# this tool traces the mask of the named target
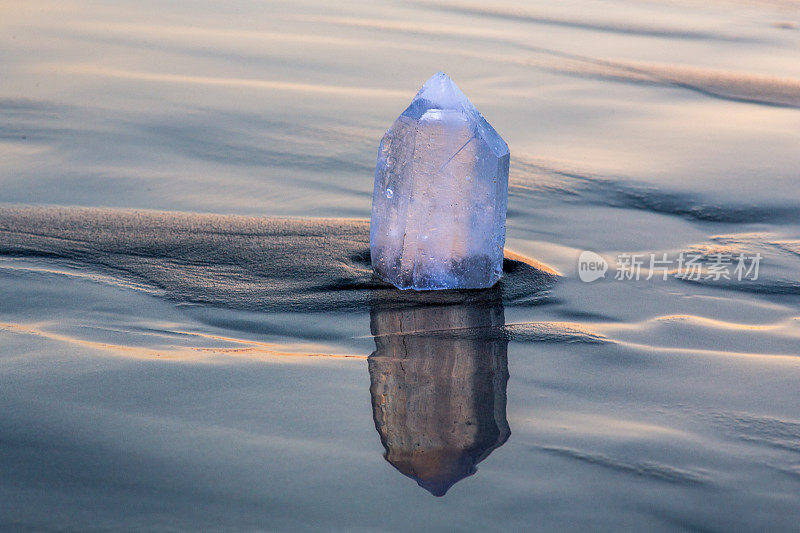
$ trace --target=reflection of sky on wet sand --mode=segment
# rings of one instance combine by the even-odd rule
[[[800,166],[800,16],[797,1],[596,0],[464,2],[243,1],[238,2],[103,2],[3,2],[0,16],[0,202],[60,205],[34,210],[0,207],[0,529],[451,530],[539,528],[543,530],[793,530],[798,522],[800,415],[797,404],[800,272],[797,171]],[[506,255],[501,305],[454,293],[433,305],[375,283],[368,270],[367,223],[378,140],[426,78],[446,70],[508,142],[512,153],[507,245],[523,255]],[[764,255],[758,283],[577,281],[574,265],[579,252],[668,254],[715,249]],[[433,498],[397,470],[439,491],[477,466],[478,473],[451,485],[443,498]]]
[[[425,78],[444,68],[511,144],[513,157],[543,160],[556,168],[644,183],[660,193],[683,190],[693,202],[740,204],[750,198],[773,204],[798,204],[791,185],[798,162],[795,132],[797,107],[800,72],[795,56],[800,32],[774,24],[797,21],[797,7],[747,6],[718,3],[643,3],[618,0],[601,10],[595,1],[575,1],[550,4],[495,3],[491,6],[447,3],[383,4],[338,3],[333,7],[314,2],[243,2],[234,9],[207,1],[187,6],[117,2],[113,7],[77,2],[33,2],[5,6],[0,41],[6,51],[2,104],[5,177],[0,201],[138,207],[261,214],[363,216],[369,209],[370,169],[377,140]],[[752,175],[768,168],[774,188],[767,190]],[[511,223],[525,223],[512,209]]]

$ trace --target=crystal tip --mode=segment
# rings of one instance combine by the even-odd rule
[[[414,101],[423,99],[430,103],[432,107],[440,109],[473,109],[474,107],[466,96],[446,73],[440,71],[427,80],[415,97]]]

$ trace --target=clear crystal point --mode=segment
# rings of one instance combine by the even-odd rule
[[[380,146],[375,176],[370,233],[370,249],[373,269],[379,277],[401,289],[423,290],[491,287],[501,277],[507,204],[509,153],[508,146],[446,73],[440,72],[429,79],[383,137]]]

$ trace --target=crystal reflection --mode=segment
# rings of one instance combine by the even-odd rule
[[[419,302],[410,306],[398,307],[387,302],[373,302],[371,309],[371,329],[377,347],[368,359],[374,422],[384,447],[386,461],[436,496],[443,496],[454,483],[476,472],[476,465],[507,440],[510,432],[506,416],[507,340],[503,332],[504,314],[499,290],[467,292],[469,303],[439,304],[430,301],[437,296],[419,295]]]

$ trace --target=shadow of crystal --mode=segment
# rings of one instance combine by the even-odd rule
[[[443,496],[456,482],[475,473],[477,465],[511,436],[506,416],[507,340],[504,330],[504,313],[500,290],[466,291],[464,303],[439,303],[441,299],[434,293],[418,293],[417,302],[398,307],[395,302],[373,301],[371,308],[371,329],[377,347],[368,360],[374,422],[384,448],[386,460],[402,473],[436,496]]]

